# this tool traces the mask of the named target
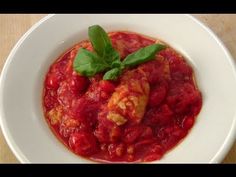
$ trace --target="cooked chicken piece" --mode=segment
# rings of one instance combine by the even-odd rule
[[[64,137],[68,137],[73,133],[78,131],[80,127],[81,124],[78,119],[74,119],[65,114],[62,118],[60,125],[60,134],[64,136]]]
[[[54,125],[60,123],[62,118],[62,107],[60,106],[58,106],[52,109],[48,112],[48,117],[52,125]]]
[[[107,116],[107,120],[108,119],[114,122],[119,126],[120,125],[122,125],[128,120],[126,119],[118,113],[113,112],[109,112]]]
[[[150,89],[148,81],[146,77],[146,75],[142,70],[134,69],[135,70],[126,71],[122,76],[120,85],[118,86],[108,102],[107,109],[105,110],[108,110],[107,115],[107,119],[108,119],[114,122],[118,125],[122,125],[128,121],[128,120],[132,122],[133,123],[138,123],[142,120],[148,100],[149,93]]]

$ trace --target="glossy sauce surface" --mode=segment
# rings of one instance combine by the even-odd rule
[[[78,49],[82,47],[92,51],[93,49],[90,41],[82,41],[67,51],[56,60],[50,67],[45,80],[43,96],[43,104],[45,116],[48,124],[54,133],[70,150],[76,154],[95,161],[112,162],[129,162],[152,161],[161,159],[166,152],[171,149],[181,140],[185,137],[194,124],[196,117],[201,110],[202,102],[201,94],[196,85],[194,79],[193,70],[181,55],[169,47],[157,54],[154,60],[148,62],[140,65],[134,68],[126,69],[118,79],[117,81],[106,81],[102,80],[102,73],[90,78],[81,76],[73,70],[72,64]],[[141,48],[154,43],[157,41],[136,33],[124,32],[110,32],[109,35],[114,48],[120,53],[122,59],[129,54]]]

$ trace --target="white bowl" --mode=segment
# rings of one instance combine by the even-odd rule
[[[192,17],[188,15],[133,15],[129,14],[117,15],[49,15],[32,27],[18,42],[10,54],[6,62],[1,75],[0,86],[0,106],[1,126],[5,137],[11,149],[21,163],[35,162],[40,163],[60,162],[81,163],[92,163],[90,161],[75,155],[68,150],[62,143],[57,140],[48,127],[43,115],[42,106],[42,93],[44,77],[49,67],[58,56],[74,44],[86,38],[88,26],[98,24],[104,27],[107,31],[116,30],[126,30],[133,31],[161,39],[185,55],[194,68],[198,84],[203,95],[203,104],[202,109],[193,128],[185,139],[159,161],[152,162],[155,163],[213,163],[220,162],[229,150],[235,140],[236,124],[236,75],[233,60],[229,53],[222,43],[208,28]]]

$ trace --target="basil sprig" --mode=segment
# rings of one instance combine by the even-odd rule
[[[122,72],[124,68],[129,67],[133,67],[140,64],[151,60],[155,58],[156,53],[166,48],[161,44],[155,44],[144,47],[135,52],[130,54],[122,61],[120,60],[120,56],[118,52],[112,47],[111,41],[104,29],[98,25],[94,25],[89,28],[88,35],[93,47],[95,52],[91,52],[84,48],[80,48],[75,58],[73,65],[74,70],[82,75],[89,77],[101,72],[105,72],[103,79],[106,80],[116,80]]]
[[[97,73],[105,71],[105,70],[110,68],[110,66],[108,63],[95,53],[91,52],[86,49],[82,48],[80,48],[77,54],[73,64],[74,70],[78,72],[83,75],[88,76],[92,76],[96,74]]]
[[[94,25],[89,27],[88,32],[89,38],[91,42],[96,53],[104,60],[109,64],[111,64],[113,61],[121,59],[120,58],[119,54],[112,46],[112,44],[107,34],[104,30],[103,28],[98,25]]]
[[[124,64],[124,66],[135,66],[140,64],[151,60],[154,59],[155,56],[157,52],[165,48],[165,46],[160,44],[154,44],[146,47],[142,48],[135,52],[130,54],[123,60],[122,64]]]
[[[105,73],[103,77],[104,80],[116,80],[121,73],[122,69],[118,68],[114,68],[110,70]]]

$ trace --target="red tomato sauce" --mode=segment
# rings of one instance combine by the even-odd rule
[[[71,48],[58,58],[50,67],[45,79],[43,95],[43,106],[46,119],[51,129],[58,139],[77,155],[96,161],[103,162],[144,162],[158,160],[162,158],[165,153],[176,145],[185,137],[194,124],[195,120],[201,109],[202,103],[202,96],[196,85],[192,68],[179,53],[169,47],[157,54],[155,60],[142,64],[135,68],[128,69],[115,81],[108,81],[102,80],[103,73],[95,75],[94,77],[88,78],[80,75],[74,71],[72,64],[78,49],[82,47],[87,49],[93,51],[92,44],[88,41],[82,41]],[[158,41],[139,34],[126,32],[109,32],[113,47],[120,53],[122,60],[129,54],[143,47]]]

